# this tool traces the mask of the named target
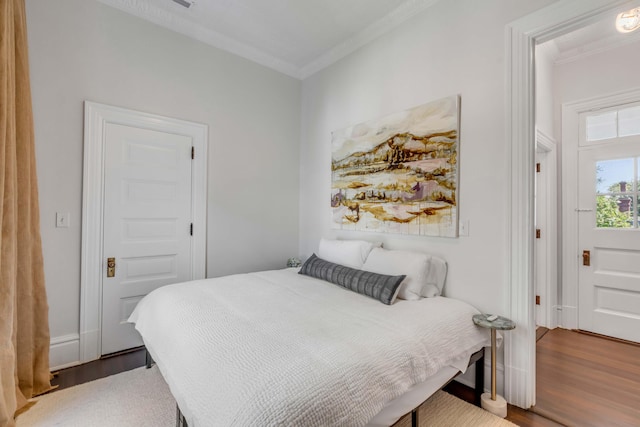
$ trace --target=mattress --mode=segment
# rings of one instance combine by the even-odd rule
[[[363,426],[370,422],[391,402],[445,369],[465,371],[470,355],[489,343],[488,331],[474,325],[471,318],[478,310],[462,301],[441,297],[410,301],[399,300],[390,306],[326,282],[297,274],[296,268],[221,277],[166,286],[152,292],[139,303],[130,318],[156,362],[190,427],[209,426],[291,425],[320,426]]]

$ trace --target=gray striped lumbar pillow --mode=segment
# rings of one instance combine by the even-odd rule
[[[355,292],[377,299],[385,304],[390,305],[394,301],[397,289],[405,278],[405,275],[391,276],[356,269],[333,263],[320,258],[313,254],[303,265],[299,273],[308,276],[328,281]]]

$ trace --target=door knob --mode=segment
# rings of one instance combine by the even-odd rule
[[[590,251],[588,250],[584,250],[582,254],[583,260],[583,265],[586,266],[590,266]]]
[[[115,258],[107,258],[107,277],[114,277],[115,275],[115,269],[116,265]]]

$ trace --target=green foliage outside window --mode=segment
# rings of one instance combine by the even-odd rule
[[[620,212],[615,198],[610,196],[605,196],[599,195],[597,196],[596,211],[596,221],[597,227],[616,228],[628,228],[632,227],[632,222],[628,212]]]

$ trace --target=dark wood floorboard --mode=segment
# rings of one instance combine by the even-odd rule
[[[537,327],[536,330],[536,341],[540,340],[549,330],[548,328],[544,327]]]
[[[66,388],[133,369],[140,367],[145,365],[145,349],[144,347],[96,360],[88,363],[54,372],[54,377],[51,382],[53,386],[58,386],[57,390]]]
[[[566,425],[586,427],[616,426],[623,427],[640,427],[640,347],[631,344],[557,328],[548,332],[537,343],[537,392],[536,405],[531,411]]]

